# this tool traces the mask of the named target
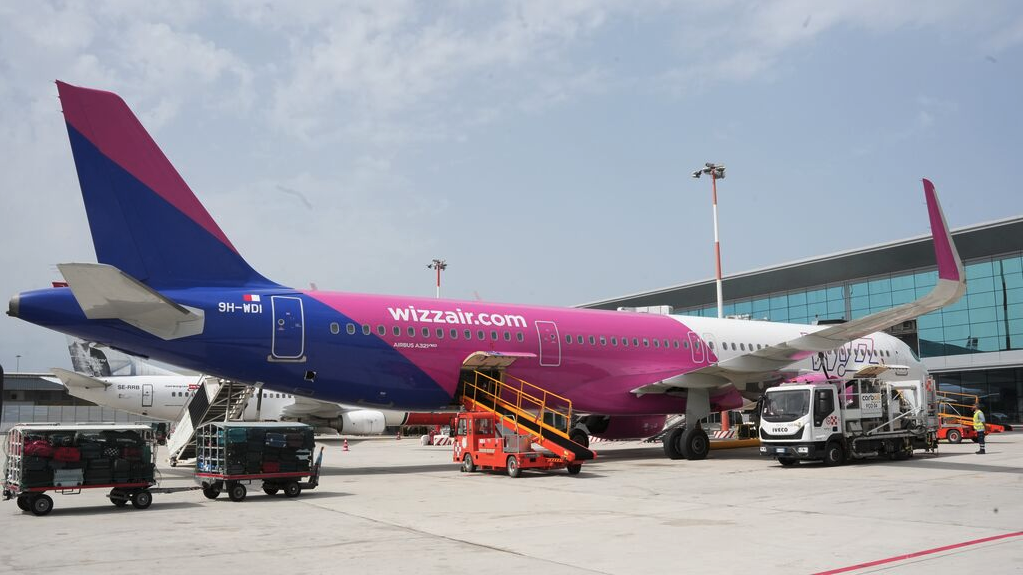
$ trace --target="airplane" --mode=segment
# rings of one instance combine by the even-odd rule
[[[171,422],[177,421],[185,404],[203,382],[205,375],[182,375],[129,355],[74,338],[68,337],[68,347],[74,371],[57,368],[50,369],[70,395],[107,407]],[[379,435],[385,431],[385,427],[448,424],[453,414],[435,413],[416,413],[358,408],[323,402],[272,390],[263,389],[259,401],[249,400],[242,416],[243,421],[285,420],[306,422],[318,429],[329,428],[346,435]]]
[[[926,377],[926,370],[907,345],[880,330],[955,302],[965,291],[965,276],[931,181],[922,181],[938,268],[935,288],[919,300],[837,325],[809,325],[333,292],[289,288],[264,277],[246,262],[119,95],[56,82],[98,261],[57,265],[68,286],[21,292],[10,299],[8,314],[34,324],[203,373],[323,401],[377,408],[431,411],[459,405],[461,375],[488,363],[572,401],[577,415],[570,437],[584,446],[590,434],[608,438],[636,437],[671,414],[685,414],[688,424],[664,436],[663,449],[668,458],[699,460],[707,456],[710,441],[698,421],[712,413],[737,408],[767,387],[796,377],[851,376],[861,367],[883,363],[901,367],[889,371],[905,378]]]

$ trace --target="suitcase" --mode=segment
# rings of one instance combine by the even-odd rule
[[[268,473],[276,473],[280,472],[280,465],[278,462],[270,461],[265,461],[262,465],[263,472]]]
[[[121,457],[125,459],[133,460],[137,460],[141,459],[142,455],[142,450],[137,447],[123,447],[121,450]]]
[[[123,459],[114,459],[112,468],[114,476],[123,475],[127,475],[130,470],[130,461]]]
[[[280,461],[280,449],[276,448],[268,447],[263,450],[263,461]]]
[[[54,450],[53,457],[56,460],[66,462],[78,462],[81,458],[80,452],[77,448],[73,447],[61,446],[63,447],[58,447]],[[72,436],[66,436],[70,438]]]
[[[28,455],[47,458],[53,456],[54,448],[52,444],[49,441],[41,439],[25,441],[23,452],[27,457]]]
[[[226,469],[226,475],[241,475],[245,473],[245,466],[236,464],[232,465],[229,464]]]
[[[59,469],[54,471],[53,485],[59,487],[72,487],[81,485],[83,481],[83,469]]]
[[[249,442],[253,442],[261,444],[265,441],[265,437],[267,432],[265,428],[251,427],[247,429],[247,439]]]
[[[304,439],[303,434],[299,433],[287,433],[286,438],[287,446],[291,448],[300,448],[304,446]]]
[[[298,463],[293,461],[290,462],[286,461],[282,461],[280,464],[280,472],[298,472]]]
[[[110,459],[102,458],[95,459],[87,460],[86,465],[86,470],[109,470],[113,467]]]
[[[29,471],[27,470],[23,472],[22,483],[24,487],[36,487],[51,486],[53,479],[53,471],[48,469],[36,470]]]
[[[107,469],[89,469],[85,471],[83,476],[85,484],[93,485],[104,484],[109,484],[113,482],[111,470]]]
[[[275,433],[267,432],[265,442],[267,446],[278,448],[283,448],[287,446],[287,441],[285,435],[280,433]]]
[[[55,447],[70,447],[74,445],[74,434],[58,433],[50,435],[50,443]]]
[[[82,459],[94,459],[102,457],[103,446],[101,444],[93,442],[79,442],[79,448]]]
[[[47,469],[52,460],[42,457],[25,455],[22,460],[23,462],[23,469],[26,471],[42,471]],[[58,462],[58,464],[62,464],[62,462]]]
[[[58,460],[50,459],[48,460],[43,460],[47,462],[47,466],[51,469],[63,469],[67,468],[68,462]]]
[[[260,462],[250,462],[245,463],[245,474],[258,474],[261,470],[261,466]]]
[[[113,446],[107,446],[102,451],[102,456],[109,458],[114,458],[119,457],[120,453],[120,448]]]
[[[229,444],[236,443],[245,443],[248,439],[247,429],[234,427],[227,429],[227,441]]]

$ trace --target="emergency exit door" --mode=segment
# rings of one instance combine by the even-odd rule
[[[556,324],[550,321],[536,321],[535,324],[539,338],[539,365],[544,366],[553,367],[560,366],[561,360],[561,349],[560,340]]]
[[[153,402],[154,384],[142,384],[142,400],[141,407],[153,407]]]
[[[289,296],[272,296],[271,300],[273,316],[272,358],[284,360],[301,360],[304,352],[304,322],[303,303],[301,298]]]

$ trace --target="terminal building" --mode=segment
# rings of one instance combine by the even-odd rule
[[[966,269],[967,292],[957,303],[887,330],[915,350],[944,391],[979,395],[990,423],[1019,423],[1023,417],[1023,216],[954,230],[952,236]],[[818,320],[854,319],[911,301],[931,291],[937,276],[932,243],[928,235],[727,276],[723,279],[724,315],[755,320],[812,324]],[[613,310],[622,307],[672,306],[677,315],[717,316],[715,280],[709,280],[592,302],[581,307]]]

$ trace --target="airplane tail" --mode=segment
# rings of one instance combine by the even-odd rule
[[[108,347],[102,347],[95,343],[82,340],[71,336],[67,336],[68,347],[72,365],[74,371],[94,378],[117,376],[137,376],[144,375],[149,376],[178,375],[174,372],[160,367],[147,362],[139,357],[132,356]]]
[[[271,287],[276,285],[258,273],[244,260],[123,100],[113,93],[74,86],[58,81],[57,85],[98,261],[115,267],[152,288],[168,288],[201,285],[230,287],[234,286]]]

